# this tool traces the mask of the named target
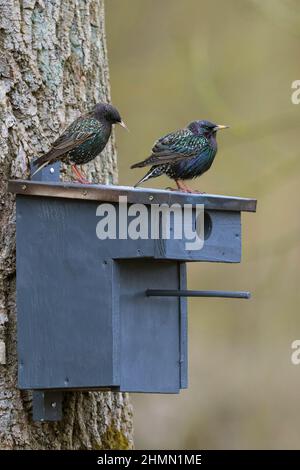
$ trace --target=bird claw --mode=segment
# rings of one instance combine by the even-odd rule
[[[81,184],[92,184],[91,182],[85,179],[81,179],[77,178],[79,179],[74,180]]]
[[[198,191],[200,190],[195,190],[187,187],[183,188],[178,188],[166,187],[165,189],[167,190],[181,192],[189,194],[206,194],[203,192]]]
[[[76,165],[72,165],[72,170],[74,173],[76,177],[76,181],[82,184],[91,184],[83,175],[79,170]]]

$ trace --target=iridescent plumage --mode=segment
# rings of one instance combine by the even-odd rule
[[[34,161],[34,165],[38,167],[35,173],[48,164],[52,164],[58,160],[72,165],[72,168],[77,176],[79,181],[86,182],[75,165],[86,164],[99,155],[105,147],[111,134],[112,125],[116,123],[126,127],[121,118],[118,110],[109,104],[103,103],[99,103],[89,112],[77,118],[62,134],[52,145],[51,149],[41,157]]]
[[[208,170],[212,164],[217,152],[216,132],[220,129],[226,128],[228,126],[219,126],[208,121],[194,121],[185,128],[166,135],[155,142],[150,156],[143,161],[131,166],[131,168],[136,168],[151,165],[151,169],[148,172],[135,186],[149,179],[165,174],[176,181],[178,188],[187,191],[191,191],[182,182],[182,180],[188,180],[199,176]]]

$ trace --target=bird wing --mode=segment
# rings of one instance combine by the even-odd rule
[[[152,153],[149,157],[142,161],[132,165],[131,168],[135,168],[144,167],[150,165],[159,165],[171,163],[184,159],[190,159],[197,156],[211,147],[206,137],[193,134],[190,130],[186,128],[170,133],[156,141],[152,149]]]
[[[62,153],[66,153],[70,151],[96,134],[99,130],[99,124],[97,120],[92,118],[89,119],[85,118],[84,122],[81,116],[74,121],[52,145],[52,149],[58,151],[62,151]]]
[[[209,146],[208,140],[203,136],[196,136],[188,129],[181,129],[163,137],[156,141],[152,149],[152,155],[148,158],[149,164],[161,164],[173,162],[183,159],[196,157],[199,153]]]
[[[61,138],[54,142],[51,150],[54,150],[62,153],[66,153],[70,151],[96,134],[92,132],[85,132],[65,138]],[[65,136],[60,136],[63,137]]]
[[[40,165],[46,162],[50,162],[63,155],[66,154],[95,135],[99,132],[99,128],[97,128],[97,122],[94,122],[95,120],[91,118],[86,124],[85,128],[82,128],[82,118],[78,118],[72,123],[52,145],[52,146],[48,152],[35,161],[35,165],[41,166]]]
[[[62,136],[54,142],[50,150],[45,154],[35,161],[35,165],[41,165],[46,162],[50,162],[67,153],[90,138],[96,134],[94,133],[83,133],[82,135],[74,137],[66,138],[62,138],[65,136]]]

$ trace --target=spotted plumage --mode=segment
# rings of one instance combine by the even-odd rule
[[[194,121],[185,128],[166,135],[155,142],[150,156],[143,161],[132,165],[131,168],[135,168],[147,166],[152,166],[148,172],[135,186],[137,186],[151,178],[157,177],[165,174],[170,178],[175,180],[179,189],[190,192],[191,191],[183,182],[183,180],[188,180],[199,176],[208,170],[212,164],[217,152],[216,131],[228,127],[214,124],[208,121]]]
[[[48,164],[52,164],[59,160],[65,163],[71,164],[79,182],[87,182],[77,169],[76,165],[81,165],[89,162],[98,156],[104,149],[110,137],[113,124],[119,124],[124,127],[126,127],[120,116],[118,110],[109,104],[103,103],[99,103],[89,112],[77,118],[62,134],[52,145],[51,150],[33,162],[37,168],[35,173]]]

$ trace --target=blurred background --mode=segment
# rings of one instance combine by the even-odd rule
[[[291,83],[300,78],[299,46],[300,34],[300,9],[298,0],[184,0],[107,0],[106,5],[106,21],[113,103],[118,107],[131,130],[129,134],[117,129],[119,184],[132,185],[144,174],[144,169],[129,170],[130,164],[145,158],[157,138],[196,119],[208,119],[231,127],[218,135],[219,151],[211,170],[191,185],[205,192],[258,198],[257,214],[244,213],[243,218],[243,257],[240,265],[201,263],[188,265],[189,289],[206,289],[251,290],[254,296],[251,301],[220,299],[193,299],[189,301],[189,388],[178,396],[133,395],[136,448],[154,449],[202,449],[300,448],[300,367],[291,363],[291,342],[300,338],[300,196],[300,180],[299,127],[300,107],[291,103]],[[164,188],[171,184],[169,179],[162,177],[145,183],[149,187]]]

